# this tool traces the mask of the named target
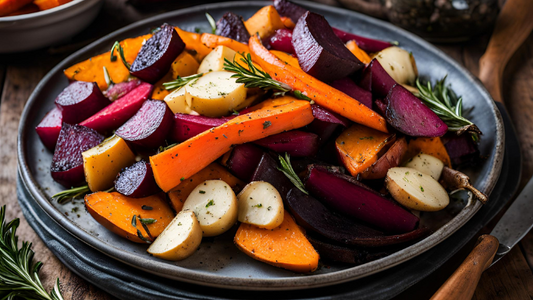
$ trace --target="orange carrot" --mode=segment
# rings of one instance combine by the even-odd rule
[[[87,210],[96,221],[109,230],[131,241],[139,243],[146,243],[138,236],[138,229],[144,238],[151,239],[150,235],[155,239],[167,226],[174,219],[174,214],[168,205],[165,198],[165,194],[163,193],[143,198],[132,198],[124,196],[116,192],[109,193],[105,192],[97,192],[85,196],[85,206]],[[146,225],[149,231],[149,235],[143,227],[138,217],[145,219],[155,219],[154,223]],[[133,216],[136,216],[136,227],[133,226],[132,222]],[[148,207],[152,209],[145,209]]]
[[[295,27],[295,23],[288,17],[281,17],[281,20],[285,26],[285,27],[289,29],[293,29]]]
[[[298,59],[290,54],[283,52],[284,51],[271,50],[271,54],[272,53],[283,62],[287,64],[291,65],[291,66],[301,70],[300,66],[299,65]]]
[[[176,146],[156,155],[150,157],[151,164],[156,181],[161,189],[167,192],[199,171],[207,166],[228,151],[235,145],[253,141],[284,131],[302,127],[312,122],[313,118],[311,107],[308,101],[304,101],[288,96],[267,100],[254,107],[252,112],[237,117],[219,126],[204,132]]]
[[[319,256],[305,236],[305,232],[295,223],[291,215],[285,211],[283,223],[278,227],[272,230],[264,229],[248,224],[242,222],[235,236],[234,241],[237,247],[246,254],[255,259],[277,267],[284,268],[296,272],[306,273],[315,271],[318,266]]]
[[[253,60],[259,64],[272,78],[288,85],[294,90],[298,90],[318,104],[343,116],[355,122],[384,132],[388,132],[385,119],[363,104],[338,90],[322,82],[300,70],[285,63],[279,59],[265,48],[256,36],[252,36],[249,41],[249,47]]]
[[[370,63],[371,62],[371,58],[369,56],[364,50],[360,49],[354,40],[351,40],[346,43],[346,47],[363,63],[366,65]]]
[[[34,0],[0,0],[0,16],[4,16],[12,13],[20,9],[26,5],[30,4]]]
[[[336,140],[336,146],[339,156],[343,163],[350,173],[354,176],[364,171],[374,163],[377,161],[380,151],[393,139],[393,135],[387,134],[358,124],[354,124],[343,132]]]
[[[183,204],[192,191],[200,184],[205,181],[219,179],[225,182],[233,189],[236,194],[245,186],[245,183],[231,174],[228,170],[216,163],[213,163],[201,170],[179,185],[168,193],[172,205],[175,211],[177,212],[181,211]]]
[[[265,6],[259,10],[251,17],[246,21],[244,23],[245,26],[250,35],[254,35],[258,34],[262,40],[263,39],[268,38],[274,34],[276,30],[281,29],[286,27],[279,14],[272,4],[268,6]]]
[[[186,49],[190,51],[195,53],[195,58],[200,62],[204,57],[210,53],[212,49],[208,47],[201,42],[201,34],[185,31],[178,27],[174,27],[178,34],[186,45]]]
[[[39,11],[39,7],[33,3],[31,3],[13,12],[8,14],[7,16],[14,16],[27,14],[37,12]]]
[[[225,46],[239,53],[248,53],[249,51],[248,46],[235,40],[229,38],[216,35],[207,33],[202,33],[200,39],[202,44],[209,48],[209,49],[213,49],[220,45]]]
[[[65,76],[70,80],[76,80],[90,82],[96,82],[101,90],[107,89],[107,85],[104,74],[103,68],[105,66],[113,82],[117,83],[126,81],[130,75],[129,71],[123,64],[120,58],[113,62],[110,59],[110,52],[106,52],[74,65],[64,70]],[[143,42],[151,37],[151,33],[147,35],[141,36],[124,40],[120,43],[124,49],[125,59],[131,64],[135,59],[142,46]]]
[[[34,3],[36,5],[41,9],[39,10],[45,10],[53,8],[69,2],[72,0],[35,0]]]
[[[440,159],[445,165],[451,168],[451,161],[446,149],[444,145],[439,137],[431,138],[425,138],[421,137],[421,138],[412,139],[409,143],[407,152],[405,156],[406,158],[410,159],[421,152],[435,157]]]

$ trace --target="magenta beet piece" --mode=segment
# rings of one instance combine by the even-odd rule
[[[235,146],[231,153],[231,154],[226,163],[226,165],[231,172],[237,177],[245,182],[249,182],[253,175],[262,158],[264,151],[258,147],[250,143],[246,143],[239,145]]]
[[[250,180],[251,181],[264,181],[269,183],[273,185],[278,191],[284,200],[286,200],[286,196],[290,189],[295,186],[291,182],[282,172],[278,170],[279,165],[279,161],[278,157],[274,158],[268,153],[263,153],[261,159]]]
[[[105,96],[112,101],[114,101],[119,98],[120,98],[128,93],[134,89],[139,85],[141,84],[141,81],[137,79],[129,81],[123,82],[122,82],[111,85],[104,93]]]
[[[164,76],[169,70],[173,61],[182,52],[185,47],[184,43],[173,27],[165,23],[154,35],[145,42],[133,63],[130,70],[131,74],[147,82],[154,83]]]
[[[298,5],[286,0],[274,0],[274,6],[280,15],[290,18],[294,23],[297,23],[301,16],[307,12],[307,9],[304,8]]]
[[[336,113],[330,111],[325,108],[320,106],[316,104],[314,104],[310,107],[312,107],[313,116],[317,119],[322,121],[341,125],[344,127],[349,127],[351,123],[347,118],[343,117]]]
[[[75,81],[62,91],[55,100],[56,105],[62,113],[62,121],[69,124],[76,124],[86,119],[111,103],[101,92],[96,83],[90,82]]]
[[[292,30],[286,29],[278,29],[275,33],[270,39],[269,43],[271,47],[272,50],[276,50],[285,52],[290,54],[294,54],[295,52],[294,48],[292,44]]]
[[[385,97],[396,83],[394,79],[385,71],[377,59],[373,59],[369,65],[364,69],[361,81],[360,81],[359,85],[366,90],[371,91],[374,97],[382,98]]]
[[[136,198],[146,197],[160,192],[161,190],[156,183],[151,166],[147,161],[140,161],[121,171],[118,175],[115,181],[115,188],[117,192],[125,196]]]
[[[242,43],[247,44],[250,38],[250,35],[244,24],[242,17],[235,14],[231,12],[228,12],[223,15],[223,17],[217,21],[216,26],[216,35],[227,37]]]
[[[142,83],[122,97],[118,99],[94,115],[79,124],[91,128],[101,133],[109,132],[118,128],[131,118],[141,107],[144,102],[149,98],[152,92],[153,86],[148,83]]]
[[[380,114],[383,116],[385,116],[387,107],[387,104],[384,99],[376,99],[374,102],[375,106],[375,110]]]
[[[292,156],[297,157],[301,157],[312,156],[317,153],[319,146],[319,136],[313,133],[295,130],[293,130],[269,136],[265,138],[255,141],[254,143],[279,153],[287,153]]]
[[[55,106],[50,112],[49,111],[35,129],[40,138],[43,144],[50,150],[54,150],[55,146],[61,130],[62,124],[62,114],[60,110]]]
[[[336,28],[333,28],[334,33],[345,43],[351,40],[354,40],[358,46],[360,48],[364,51],[371,53],[380,51],[387,48],[392,46],[391,43],[373,39],[360,36],[350,33],[341,30]]]
[[[154,100],[146,100],[138,112],[116,131],[115,134],[127,141],[140,146],[150,148],[155,148],[162,145],[172,125],[172,114],[165,102]]]
[[[340,39],[334,33],[329,24],[323,16],[310,12],[306,12],[298,21],[294,29],[292,43],[300,65],[303,71],[322,81],[328,82],[345,77],[364,67],[364,64],[359,61],[345,46]]]
[[[445,144],[446,149],[450,157],[451,161],[454,166],[458,166],[475,164],[479,159],[479,150],[477,144],[473,140],[471,135],[467,132],[459,136],[454,133],[447,134],[443,140]]]
[[[71,125],[63,123],[59,136],[53,157],[51,167],[51,174],[53,179],[67,188],[84,183],[84,176],[82,152],[83,152],[98,145],[103,141],[104,137],[92,129],[78,125]]]
[[[401,85],[395,85],[390,91],[386,99],[387,107],[385,116],[388,123],[397,130],[407,135],[417,137],[433,137],[442,136],[447,132],[448,128],[446,124],[429,108],[419,99]]]
[[[346,263],[354,265],[360,265],[371,261],[376,260],[391,254],[395,251],[391,250],[374,250],[365,248],[341,245],[317,236],[317,234],[312,234],[306,233],[306,237],[320,255],[320,259],[323,259],[327,261],[332,261]]]
[[[202,116],[198,116],[176,113],[174,116],[174,124],[169,135],[170,139],[176,142],[182,142],[201,133],[214,127],[220,126],[232,118],[218,118]]]
[[[335,132],[339,126],[339,124],[327,122],[318,119],[314,119],[308,126],[307,124],[307,129],[311,132],[317,135],[319,139],[319,145],[323,145],[324,143],[328,141]]]
[[[372,93],[360,87],[354,83],[351,79],[347,78],[342,78],[331,83],[330,85],[351,97],[355,99],[366,106],[372,109]]]
[[[387,232],[394,233],[405,233],[414,230],[419,222],[418,218],[398,205],[384,198],[376,192],[372,190],[364,185],[353,180],[347,180],[351,176],[328,171],[328,169],[320,166],[311,166],[305,184],[306,189],[329,206],[344,214],[377,227]]]

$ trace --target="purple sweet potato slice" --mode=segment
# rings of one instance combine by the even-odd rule
[[[52,160],[51,169],[51,174],[53,179],[67,188],[78,185],[83,183],[85,178],[84,176],[82,152],[83,152],[98,145],[103,141],[104,137],[92,129],[78,125],[71,125],[63,123],[59,136]]]
[[[319,146],[319,136],[313,133],[296,130],[293,130],[273,135],[256,141],[254,143],[278,153],[287,153],[292,156],[297,157],[313,156],[317,153]]]
[[[218,118],[202,116],[198,116],[185,114],[176,113],[173,118],[174,124],[172,128],[169,136],[171,140],[178,142],[182,142],[203,132],[210,129],[221,125],[228,121],[228,118]]]
[[[151,165],[145,161],[140,161],[125,169],[119,173],[115,181],[115,188],[117,192],[125,196],[136,198],[140,198],[145,197],[159,193],[161,190],[155,181]]]
[[[328,141],[333,135],[339,127],[341,125],[334,123],[326,122],[318,119],[314,119],[308,126],[307,124],[307,129],[311,132],[317,135],[319,140],[319,145],[322,145]]]
[[[173,61],[183,51],[186,46],[174,28],[168,24],[164,24],[152,37],[147,40],[141,48],[136,58],[131,66],[130,73],[134,76],[139,78],[147,82],[154,83],[164,76],[169,70]]]
[[[279,14],[286,17],[290,18],[294,23],[297,23],[301,16],[305,14],[308,10],[298,5],[286,0],[274,0],[274,6]]]
[[[448,128],[446,124],[429,108],[419,99],[401,85],[395,85],[390,91],[386,98],[387,107],[385,117],[388,123],[397,130],[407,135],[415,137],[438,137],[442,136],[447,132]]]
[[[142,83],[132,90],[106,107],[101,110],[97,113],[79,124],[91,128],[101,133],[109,132],[118,128],[131,118],[141,107],[144,102],[149,98],[152,92],[153,86],[148,83]]]
[[[140,146],[150,148],[155,148],[162,145],[168,133],[172,126],[172,113],[164,101],[146,100],[141,107],[139,111],[116,131],[115,134],[127,141]]]
[[[246,182],[250,182],[253,175],[263,156],[264,151],[255,145],[250,143],[245,143],[234,147],[230,155],[225,164],[228,169],[238,178]]]
[[[354,83],[351,79],[347,78],[342,78],[331,83],[330,85],[351,97],[359,101],[359,102],[372,109],[372,93],[360,87]]]
[[[362,77],[359,85],[364,89],[372,92],[373,96],[379,98],[383,98],[387,96],[389,92],[396,83],[394,79],[385,71],[377,59],[373,59],[369,65],[364,69]]]
[[[444,144],[452,163],[454,166],[473,165],[478,162],[480,157],[480,153],[477,144],[473,140],[470,134],[467,132],[459,136],[454,133],[450,133],[446,135],[443,139]]]
[[[305,72],[314,77],[322,81],[329,82],[345,77],[355,72],[364,67],[364,64],[347,49],[344,44],[334,33],[331,27],[324,17],[315,13],[307,12],[298,20],[294,29],[292,43],[301,68]]]
[[[394,233],[405,233],[413,230],[418,226],[419,219],[411,213],[380,195],[363,184],[353,180],[347,180],[351,176],[328,171],[328,169],[321,166],[310,166],[305,183],[306,189],[329,206],[346,215],[350,216],[379,228],[387,232]]]
[[[305,194],[296,188],[292,188],[288,193],[286,202],[289,210],[296,220],[298,224],[308,230],[313,231],[328,239],[345,244],[362,246],[367,247],[379,247],[397,244],[405,242],[421,237],[426,233],[426,229],[414,229],[406,233],[397,235],[386,235],[382,232],[361,224],[351,218],[334,213],[319,201],[311,196]]]
[[[308,234],[306,236],[309,241],[320,255],[320,258],[329,261],[340,262],[355,265],[360,265],[371,261],[376,260],[391,254],[394,251],[386,250],[377,250],[373,251],[372,249],[351,247],[337,244],[320,237],[315,234]]]
[[[227,37],[242,43],[247,44],[250,38],[250,35],[245,26],[242,17],[231,12],[227,12],[217,21],[216,26],[216,35]]]
[[[57,141],[61,130],[62,124],[62,114],[60,110],[56,107],[49,112],[48,112],[35,129],[40,138],[43,144],[50,150],[54,150]]]
[[[96,83],[90,82],[75,81],[62,91],[55,100],[55,104],[62,113],[62,121],[69,124],[76,124],[86,119],[102,109],[111,103],[101,92]]]
[[[294,54],[295,52],[294,48],[292,44],[292,30],[287,29],[283,28],[284,29],[278,29],[272,37],[270,37],[269,44],[271,48],[271,50],[276,50],[285,52],[290,54]]]
[[[344,31],[336,28],[333,28],[334,33],[345,43],[351,40],[354,40],[358,46],[360,48],[364,51],[371,53],[380,51],[387,48],[392,46],[391,43],[373,39],[364,37],[350,33]]]
[[[279,160],[275,159],[269,153],[264,153],[250,181],[263,181],[268,182],[274,186],[278,191],[282,197],[285,202],[286,196],[290,189],[294,187],[294,186],[291,182],[282,172],[277,169],[279,166]]]
[[[387,102],[386,104],[385,99],[375,99],[374,102],[374,108],[377,112],[383,116],[385,116],[387,107]]]
[[[347,118],[343,117],[336,113],[332,112],[327,109],[316,104],[314,104],[310,107],[312,107],[313,116],[317,119],[325,122],[337,124],[341,125],[344,127],[349,127],[351,123]]]
[[[407,151],[408,147],[405,137],[401,137],[395,141],[385,153],[379,157],[377,161],[375,162],[368,168],[363,172],[360,175],[362,179],[378,179],[385,178],[389,169],[395,167],[399,166],[403,159]]]
[[[120,98],[128,93],[134,89],[139,85],[141,84],[141,81],[137,79],[129,81],[123,82],[122,82],[111,85],[103,94],[109,99],[113,101]]]

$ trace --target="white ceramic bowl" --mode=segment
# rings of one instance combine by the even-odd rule
[[[66,4],[47,10],[29,14],[16,16],[0,17],[0,53],[12,53],[33,50],[52,45],[65,40],[73,36],[78,33],[90,24],[96,17],[102,5],[103,0],[74,0]]]

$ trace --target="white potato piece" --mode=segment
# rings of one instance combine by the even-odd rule
[[[439,180],[444,166],[443,162],[439,159],[433,156],[424,153],[420,153],[408,161],[405,165],[405,167],[412,168],[420,172],[431,176],[434,180]]]
[[[232,62],[237,52],[225,46],[218,46],[210,52],[202,61],[198,69],[197,73],[206,73],[216,71],[222,71],[224,66],[224,59],[227,59]]]
[[[449,203],[449,196],[445,189],[434,179],[430,176],[420,172],[412,168],[402,167],[396,167],[388,170],[385,185],[388,190],[394,199],[406,207],[412,209],[422,211],[437,211],[445,208]]]
[[[156,257],[172,261],[182,260],[193,254],[198,248],[202,239],[202,230],[194,212],[190,211],[181,211],[178,214],[149,247],[146,251]]]
[[[241,104],[246,98],[247,90],[242,83],[237,83],[235,78],[230,77],[235,73],[222,71],[208,73],[185,87],[186,95],[186,100],[190,105],[191,109],[202,115],[212,117],[218,117],[226,115]]]
[[[281,196],[275,187],[270,184],[270,183],[262,181],[255,181],[250,183],[237,195],[239,208],[238,215],[238,220],[243,223],[255,225],[261,228],[269,229],[273,229],[279,226],[283,222],[284,212],[283,204]]]
[[[379,52],[374,56],[380,63],[385,70],[397,83],[402,84],[414,85],[417,74],[417,70],[416,63],[411,53],[401,48],[393,46],[394,47],[389,47]]]
[[[190,194],[184,203],[182,211],[194,211],[202,229],[204,237],[220,235],[229,229],[236,223],[238,207],[236,195],[228,184],[221,180],[207,180],[197,186]]]
[[[174,114],[179,113],[187,114],[191,113],[192,109],[190,107],[190,103],[187,102],[185,89],[187,85],[192,83],[195,81],[191,81],[186,85],[173,91],[164,98],[164,100]]]

